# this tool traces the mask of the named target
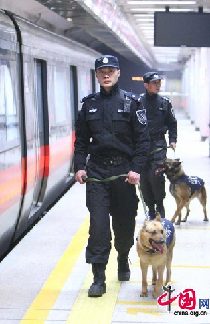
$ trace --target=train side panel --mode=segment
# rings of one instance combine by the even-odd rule
[[[20,91],[19,78],[18,47],[16,35],[14,27],[10,19],[6,16],[0,13],[0,190],[1,193],[0,198],[0,255],[2,255],[9,249],[14,233],[18,217],[20,207],[21,197],[22,170],[21,169],[21,149],[20,126]]]
[[[75,135],[74,126],[77,113],[81,106],[80,99],[95,89],[93,81],[93,66],[97,53],[63,37],[59,37],[20,18],[15,17],[22,39],[22,80],[20,71],[21,59],[19,51],[20,47],[17,42],[13,24],[6,18],[2,18],[8,25],[2,24],[3,33],[9,27],[10,43],[8,51],[9,58],[7,63],[0,55],[1,68],[0,72],[1,83],[7,84],[8,92],[4,99],[5,103],[12,94],[13,104],[9,103],[5,106],[1,105],[1,124],[2,144],[0,148],[0,157],[2,162],[0,166],[2,193],[0,227],[0,257],[4,255],[36,222],[44,213],[74,182],[72,175],[73,147]],[[21,105],[20,82],[23,86],[24,94],[24,104]],[[1,41],[2,34],[0,31],[0,47],[3,54],[5,41]]]

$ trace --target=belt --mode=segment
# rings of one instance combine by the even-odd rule
[[[101,165],[108,166],[117,166],[126,162],[129,160],[128,157],[124,156],[116,156],[104,157],[104,158],[100,156],[91,156],[90,159],[90,161],[94,162]]]

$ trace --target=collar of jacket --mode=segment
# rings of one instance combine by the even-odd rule
[[[155,100],[158,96],[158,94],[149,94],[146,90],[146,99],[149,100]]]
[[[106,92],[104,88],[105,87],[100,87],[100,94],[104,97],[109,97],[119,92],[119,84],[117,83],[111,88],[110,92]]]

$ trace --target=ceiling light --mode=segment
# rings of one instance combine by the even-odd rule
[[[136,13],[138,14],[134,13],[133,12],[133,16],[137,18],[137,17],[152,18],[154,17],[153,13]]]
[[[132,0],[134,1],[127,1],[128,4],[133,5],[191,5],[196,4],[196,1],[190,1],[192,0],[186,1],[169,1],[165,0],[164,2],[164,0],[160,1],[154,1],[156,0],[152,1],[148,0],[149,1],[138,1]]]
[[[153,22],[154,21],[154,17],[148,17],[150,18],[144,17],[137,17],[136,20],[139,21],[149,22]]]
[[[131,11],[146,12],[151,12],[160,11],[165,12],[165,8],[130,8]],[[186,11],[184,12],[190,11],[194,11],[194,9],[191,9],[187,8],[189,9],[184,8],[186,9],[178,8],[169,8],[169,11],[178,11],[182,12]]]
[[[148,12],[161,11],[164,11],[164,8],[143,8],[137,7],[139,8],[130,8],[131,11]]]

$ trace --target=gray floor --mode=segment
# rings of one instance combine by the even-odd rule
[[[196,200],[191,203],[189,221],[176,227],[176,242],[172,267],[172,288],[176,290],[171,296],[178,295],[177,299],[171,304],[170,314],[167,307],[158,305],[152,297],[143,298],[139,297],[141,281],[138,257],[134,246],[130,252],[131,268],[131,281],[121,284],[116,281],[116,256],[113,250],[107,272],[107,294],[98,299],[87,298],[87,289],[91,279],[90,267],[85,262],[85,249],[88,227],[88,212],[85,206],[85,186],[76,184],[44,217],[0,264],[0,323],[61,323],[84,324],[157,323],[210,323],[210,314],[208,306],[199,307],[199,301],[204,300],[208,304],[210,297],[210,278],[209,274],[210,266],[209,246],[210,242],[210,224],[203,222],[202,208]],[[175,156],[183,161],[184,169],[188,175],[197,175],[204,179],[208,194],[210,187],[210,159],[208,155],[208,142],[200,142],[199,132],[195,132],[189,121],[179,117],[179,140]],[[192,310],[180,308],[180,294],[186,289],[194,289],[196,296],[196,307]],[[167,219],[172,217],[175,207],[175,202],[168,192],[165,202]],[[144,219],[144,212],[141,204],[139,204],[139,211],[136,223],[136,235],[138,232]],[[173,151],[167,154],[174,158]],[[149,271],[149,281],[151,284],[151,275]],[[210,199],[206,210],[209,211]]]

